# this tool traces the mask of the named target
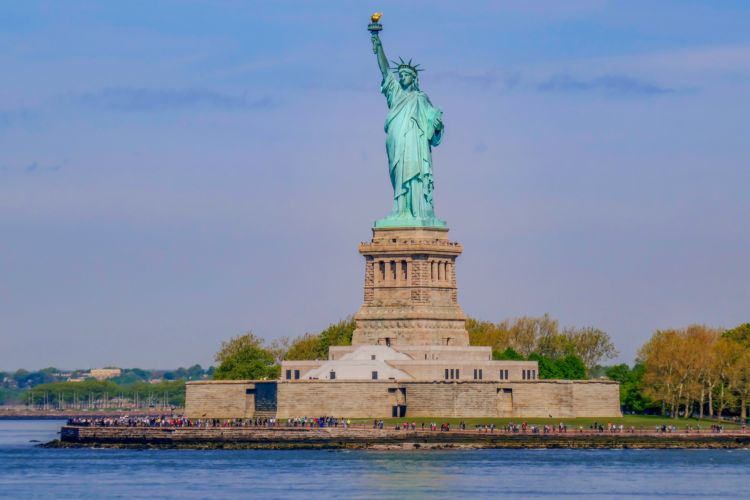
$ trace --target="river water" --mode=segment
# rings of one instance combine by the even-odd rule
[[[385,452],[369,451],[249,451],[58,449],[37,448],[33,441],[48,441],[55,438],[62,421],[0,420],[0,498],[143,498],[169,497],[190,498],[445,498],[486,497],[533,498],[554,496],[564,498],[678,497],[715,498],[721,497],[750,498],[750,451],[676,450],[482,450]]]

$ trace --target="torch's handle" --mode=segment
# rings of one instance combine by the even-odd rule
[[[382,47],[382,43],[379,38],[378,32],[376,31],[371,31],[372,36],[371,37],[372,42],[373,46],[373,53],[376,54],[378,53],[378,49]]]

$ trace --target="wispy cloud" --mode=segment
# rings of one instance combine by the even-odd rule
[[[496,69],[491,69],[482,73],[467,74],[458,72],[442,72],[435,76],[435,80],[444,80],[462,84],[484,91],[494,89],[505,92],[512,91],[554,92],[569,93],[599,92],[611,96],[645,96],[672,93],[674,89],[665,87],[631,76],[620,74],[611,74],[600,76],[587,77],[573,76],[569,74],[533,75],[534,71],[529,75],[518,72],[504,71]]]
[[[499,88],[503,90],[512,90],[520,84],[521,80],[520,75],[515,72],[510,73],[501,71],[496,69],[491,69],[481,73],[465,73],[453,71],[448,71],[440,72],[434,75],[433,79],[437,81],[450,81],[460,83],[479,88],[481,90],[487,90],[491,88]]]
[[[556,75],[536,85],[536,90],[543,92],[565,92],[569,93],[600,92],[609,95],[636,96],[658,95],[671,93],[676,90],[624,75],[608,75],[585,79],[580,79],[565,75]]]
[[[118,111],[155,111],[176,110],[200,107],[239,111],[261,109],[270,107],[272,103],[271,99],[267,97],[252,99],[242,96],[221,93],[216,91],[201,89],[154,89],[118,87],[104,89],[100,91],[77,96],[75,100],[82,105]]]
[[[40,173],[51,173],[59,171],[63,168],[64,162],[49,164],[45,164],[35,161],[25,165],[15,165],[13,166],[0,164],[0,172],[19,172],[31,174]]]
[[[12,109],[8,110],[0,110],[0,129],[8,128],[22,122],[28,121],[31,118],[32,114],[31,110],[27,109]]]

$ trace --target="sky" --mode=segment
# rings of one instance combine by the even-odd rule
[[[353,313],[362,304],[363,264],[356,245],[369,239],[373,221],[386,215],[392,204],[382,129],[387,110],[367,27],[372,11],[383,11],[381,40],[389,58],[411,58],[425,68],[419,85],[444,112],[445,136],[433,153],[436,215],[448,221],[451,238],[465,245],[457,266],[460,304],[469,316],[492,321],[548,313],[565,326],[594,326],[610,333],[621,354],[615,361],[630,362],[654,330],[698,323],[727,328],[750,320],[750,139],[750,1],[417,1],[339,2],[153,1],[22,1],[2,2],[0,16],[0,370],[106,366],[165,368],[210,363],[222,340],[249,330],[269,340],[317,331]]]

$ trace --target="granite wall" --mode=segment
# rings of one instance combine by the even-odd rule
[[[332,416],[360,418],[387,418],[392,416],[394,406],[406,406],[406,417],[482,418],[501,417],[523,418],[540,417],[564,418],[581,417],[616,417],[621,416],[619,402],[619,384],[609,381],[579,381],[547,380],[503,382],[493,381],[460,381],[456,382],[436,381],[339,381],[301,380],[269,382],[276,385],[276,412],[255,412],[255,381],[229,381],[191,382],[187,384],[186,415],[191,418],[246,418],[261,415],[282,418],[308,416]]]

